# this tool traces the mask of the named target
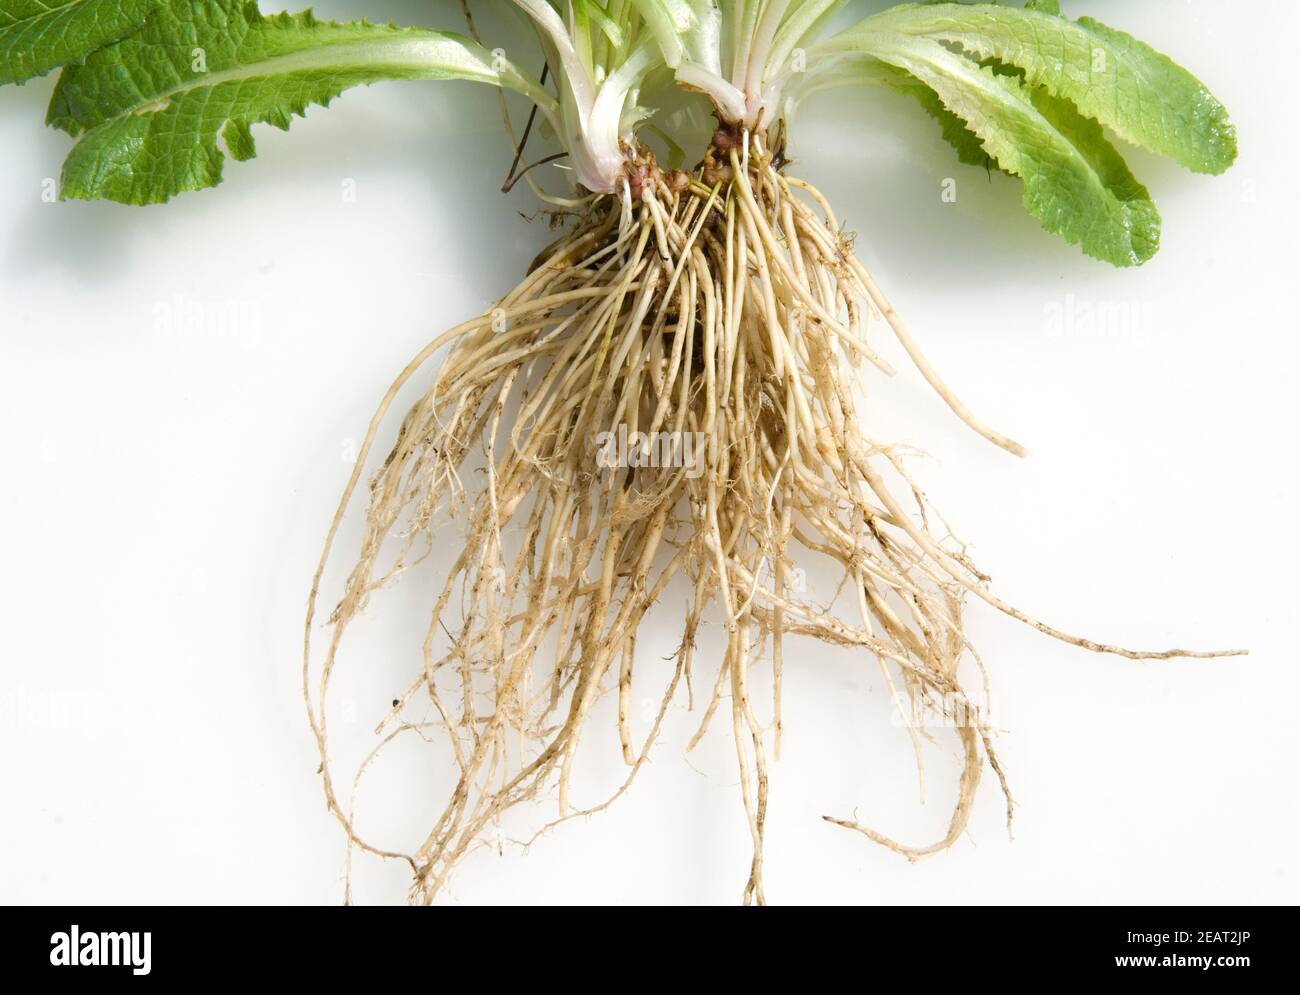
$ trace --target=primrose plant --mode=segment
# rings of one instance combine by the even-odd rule
[[[1236,158],[1236,135],[1223,107],[1196,78],[1141,41],[1091,19],[1065,17],[1056,3],[910,3],[856,17],[843,0],[513,0],[540,46],[521,58],[469,33],[261,13],[253,0],[0,0],[0,82],[21,82],[61,67],[47,121],[76,139],[62,170],[61,196],[148,205],[219,184],[227,161],[254,158],[254,124],[279,127],[352,86],[386,80],[470,80],[521,94],[547,125],[573,189],[549,194],[528,174],[562,231],[495,307],[440,334],[396,377],[376,412],[325,542],[310,594],[302,663],[303,689],[328,807],[354,851],[407,861],[412,901],[435,901],[464,857],[487,840],[526,839],[611,803],[574,800],[577,745],[608,694],[629,785],[645,763],[671,705],[682,698],[700,713],[692,748],[722,711],[734,737],[745,822],[751,839],[742,898],[760,904],[771,766],[783,739],[782,682],[789,640],[855,648],[880,671],[904,715],[942,714],[964,762],[948,830],[931,846],[903,845],[849,818],[826,816],[913,860],[948,847],[964,833],[984,770],[992,770],[1012,806],[988,719],[965,690],[980,664],[962,622],[972,598],[1078,647],[1138,659],[1216,654],[1135,651],[1078,638],[1034,620],[998,597],[911,479],[903,453],[870,434],[858,414],[865,367],[894,372],[877,339],[885,331],[956,414],[984,437],[1018,455],[1022,447],[977,420],[941,379],[855,252],[826,197],[788,168],[789,117],[809,96],[829,87],[866,86],[916,99],[965,163],[996,168],[1023,183],[1025,208],[1051,233],[1116,266],[1140,265],[1158,250],[1161,218],[1111,136],[1205,173],[1222,173]],[[406,690],[378,717],[376,753],[399,736],[417,735],[440,751],[456,782],[421,838],[398,843],[362,834],[349,796],[375,751],[343,782],[330,741],[332,684],[355,621],[402,572],[430,573],[436,592]],[[641,137],[671,87],[717,118],[693,168],[662,167]],[[345,577],[327,594],[326,570],[357,491],[365,492],[360,543]],[[667,662],[636,652],[643,621],[680,603],[677,651]],[[384,419],[408,383],[420,388],[393,437]],[[842,581],[819,601],[805,577],[831,568]],[[325,649],[313,645],[321,598],[330,598]],[[697,657],[697,637],[710,621],[721,645]],[[448,557],[434,535],[451,524],[459,539]],[[533,803],[555,797],[559,811],[539,823]],[[634,711],[634,686],[658,704]],[[926,737],[908,718],[919,762]],[[634,440],[610,460],[607,439]],[[691,440],[691,459],[676,459],[678,440]]]

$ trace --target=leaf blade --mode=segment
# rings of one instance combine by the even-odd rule
[[[1087,17],[1074,21],[1042,9],[1021,10],[988,4],[904,4],[864,20],[832,41],[867,41],[873,32],[900,33],[955,44],[979,59],[995,59],[1023,70],[1028,83],[1044,87],[1054,96],[1072,101],[1086,117],[1094,118],[1123,139],[1171,158],[1193,171],[1220,175],[1236,160],[1236,132],[1225,108],[1195,76],[1144,42]]]
[[[1086,254],[1121,267],[1139,265],[1150,259],[1159,247],[1160,217],[1145,188],[1135,178],[1096,122],[1085,118],[1067,102],[1023,83],[1018,77],[999,74],[927,38],[879,35],[874,46],[876,57],[911,74],[932,90],[946,108],[980,139],[986,152],[1006,171],[1024,180],[1024,206],[1049,231],[1080,247]]]
[[[3,0],[0,4],[0,85],[25,82],[66,64],[79,62],[104,45],[117,41],[141,25],[156,0]]]
[[[250,124],[267,123],[284,130],[312,104],[326,105],[349,87],[390,79],[464,79],[510,86],[547,101],[551,100],[513,67],[466,38],[432,30],[318,21],[310,14],[261,16],[255,3],[243,0],[173,0],[157,7],[142,29],[64,72],[51,103],[48,122],[81,137],[64,164],[62,195],[71,199],[105,198],[133,204],[160,203],[182,192],[208,188],[221,182],[225,155],[217,143],[220,136],[233,159],[244,160],[254,153]]]
[[[947,109],[934,91],[904,70],[869,56],[854,56],[840,59],[807,73],[801,86],[791,91],[791,98],[798,103],[820,90],[850,85],[883,87],[893,92],[915,99],[926,113],[939,125],[942,138],[954,149],[961,164],[985,168],[991,163],[980,139],[966,127],[966,123]]]

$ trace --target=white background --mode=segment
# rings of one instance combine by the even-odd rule
[[[775,903],[1157,903],[1294,901],[1297,893],[1296,493],[1295,130],[1289,103],[1297,14],[1286,0],[1072,0],[1066,8],[1132,31],[1193,68],[1235,114],[1242,159],[1224,178],[1197,177],[1138,151],[1130,159],[1165,215],[1165,248],[1142,270],[1113,271],[1047,236],[1019,209],[1019,184],[956,165],[932,123],[899,97],[861,92],[827,95],[808,107],[793,132],[794,170],[819,185],[858,234],[857,248],[958,393],[988,422],[1025,442],[1034,456],[1018,462],[963,429],[893,349],[900,376],[875,388],[866,412],[874,434],[924,447],[920,476],[1003,596],[1057,626],[1132,646],[1251,647],[1245,660],[1137,664],[1066,648],[976,606],[968,623],[996,682],[1001,751],[1019,804],[1014,843],[1007,840],[997,788],[986,779],[968,833],[951,851],[914,866],[819,818],[847,814],[916,844],[942,836],[958,763],[950,738],[930,750],[927,804],[919,804],[912,753],[871,660],[800,643],[787,652],[787,751],[774,773],[766,890]],[[491,92],[465,84],[389,84],[351,93],[282,134],[259,127],[259,159],[229,166],[223,187],[156,209],[41,201],[69,140],[40,126],[51,79],[0,92],[0,398],[5,434],[0,490],[0,899],[8,902],[334,903],[341,898],[342,838],[325,811],[298,689],[299,639],[307,584],[355,442],[390,379],[429,338],[504,294],[550,236],[526,187],[497,193],[509,156]],[[476,854],[453,883],[451,902],[737,902],[750,858],[726,722],[688,760],[681,751],[695,720],[680,701],[650,769],[609,814],[561,829],[526,853]],[[446,787],[446,758],[411,750],[380,769],[358,803],[364,829],[394,847],[415,842]],[[342,682],[360,736],[377,720],[412,665],[409,657],[377,652],[354,657]],[[318,2],[322,16],[365,15],[458,28],[455,4]],[[620,771],[608,712],[585,741],[579,787],[588,801]],[[361,867],[358,901],[401,902],[406,879],[400,866]],[[679,638],[668,603],[639,657],[650,680]],[[422,634],[419,599],[399,598],[382,623]],[[1088,312],[1105,304],[1133,320],[1090,325]],[[939,198],[945,177],[958,179],[957,204]]]

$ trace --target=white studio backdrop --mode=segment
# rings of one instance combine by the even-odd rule
[[[1250,646],[1245,660],[1137,664],[1065,647],[975,605],[968,624],[994,680],[1002,756],[1018,803],[1014,843],[1007,839],[997,785],[987,776],[967,835],[949,852],[914,865],[820,819],[848,815],[912,843],[942,837],[959,766],[952,737],[936,737],[921,805],[911,746],[873,661],[802,642],[787,650],[785,754],[773,770],[766,894],[775,903],[1208,903],[1293,901],[1296,894],[1296,489],[1295,134],[1281,106],[1298,15],[1285,0],[1073,0],[1066,7],[1136,33],[1196,72],[1234,113],[1242,159],[1224,178],[1204,178],[1135,151],[1130,161],[1163,210],[1165,248],[1143,269],[1115,271],[1044,235],[1019,206],[1019,183],[957,165],[932,122],[901,98],[866,92],[831,93],[807,105],[792,134],[793,169],[819,186],[858,235],[857,249],[951,384],[983,419],[1027,444],[1033,457],[1018,462],[965,430],[893,348],[897,378],[869,377],[872,434],[926,450],[918,475],[1003,597],[1054,625],[1106,641],[1152,648]],[[299,690],[301,615],[320,543],[374,405],[399,369],[436,333],[491,306],[552,237],[526,185],[499,193],[510,156],[493,92],[467,84],[389,84],[352,92],[280,134],[262,127],[256,161],[228,165],[223,187],[148,210],[42,199],[69,142],[40,126],[52,79],[0,92],[0,401],[6,432],[0,475],[0,799],[0,901],[85,903],[320,903],[342,898],[343,841],[323,802]],[[454,881],[448,903],[728,903],[740,900],[750,853],[726,721],[688,758],[682,749],[697,720],[679,699],[651,763],[628,795],[604,815],[564,827],[529,848],[475,853]],[[426,621],[420,583],[392,593],[339,682],[358,743],[386,710]],[[433,750],[408,746],[377,768],[357,801],[364,829],[389,844],[411,846],[441,803],[448,775]],[[317,14],[459,28],[457,4],[317,2]],[[592,802],[621,775],[611,720],[584,740],[578,784]],[[666,603],[637,649],[649,675],[677,647],[676,604]],[[404,867],[360,863],[357,901],[401,902]]]

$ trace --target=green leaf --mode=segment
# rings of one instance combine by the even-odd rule
[[[796,47],[807,46],[820,37],[826,27],[848,0],[806,0],[802,4],[798,4],[787,14],[773,42],[767,62],[770,71],[779,71],[786,66]]]
[[[0,84],[20,83],[66,64],[80,61],[102,46],[118,40],[141,25],[156,0],[0,0]]]
[[[605,10],[594,0],[575,0],[575,16],[581,10],[581,16],[585,17],[601,31],[611,45],[618,47],[622,46],[625,40],[623,31],[617,23],[609,17]]]
[[[1086,17],[1075,22],[1039,9],[1018,10],[989,4],[939,3],[926,5],[906,4],[866,19],[831,41],[856,48],[859,41],[870,51],[870,35],[875,32],[900,33],[957,45],[980,59],[992,58],[1023,69],[1027,82],[1073,102],[1086,117],[1095,118],[1123,139],[1169,157],[1196,172],[1223,173],[1237,157],[1236,134],[1225,109],[1195,77],[1141,41]]]
[[[954,148],[961,163],[986,168],[991,162],[980,138],[968,129],[964,121],[947,109],[934,91],[906,71],[868,56],[854,56],[839,59],[819,67],[804,75],[801,86],[790,93],[797,102],[818,91],[846,85],[870,85],[881,86],[917,100],[922,107],[940,126],[942,137]]]
[[[1029,87],[1016,76],[1000,74],[932,40],[901,35],[877,35],[873,45],[877,57],[919,79],[980,139],[986,152],[1005,170],[1024,179],[1024,206],[1048,229],[1092,256],[1120,266],[1139,265],[1153,256],[1159,245],[1160,217],[1146,190],[1133,176],[1119,154],[1106,140],[1099,124],[1082,116],[1072,105],[1040,88]]]
[[[64,72],[51,103],[48,122],[81,137],[63,167],[62,196],[81,199],[106,198],[132,204],[159,203],[179,193],[215,186],[221,181],[224,158],[218,138],[236,161],[251,158],[255,152],[250,125],[264,122],[284,130],[313,103],[325,105],[349,87],[389,79],[465,79],[513,87],[550,109],[554,101],[517,69],[466,38],[431,30],[317,21],[310,12],[263,17],[252,0],[164,0],[140,30]]]
[[[970,130],[962,119],[947,109],[936,93],[923,85],[916,85],[908,88],[908,92],[916,98],[927,113],[939,123],[942,136],[956,151],[958,159],[962,164],[983,167],[989,165],[990,159],[980,138]]]
[[[1029,10],[1035,10],[1054,15],[1060,15],[1060,7],[1059,0],[1026,0],[1025,8]]]
[[[675,68],[684,61],[703,66],[715,72],[719,71],[719,59],[721,43],[721,14],[714,0],[631,0],[647,27],[654,36],[668,65]]]

